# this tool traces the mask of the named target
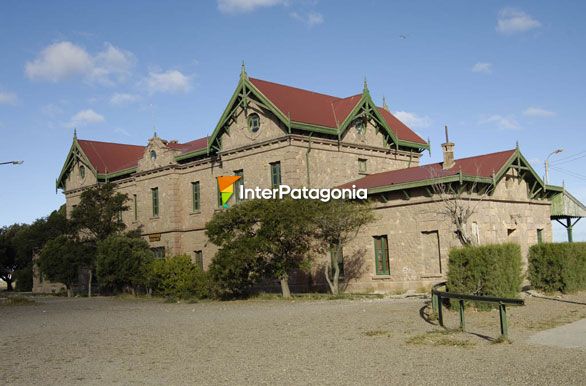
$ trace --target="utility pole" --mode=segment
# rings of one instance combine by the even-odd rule
[[[553,155],[563,152],[563,148],[559,148],[550,153],[546,158],[544,163],[545,169],[545,176],[544,181],[545,185],[548,185],[549,181],[548,175],[549,169],[549,158]]]

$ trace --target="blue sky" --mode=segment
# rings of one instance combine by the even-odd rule
[[[386,97],[390,109],[423,137],[432,139],[432,154],[423,156],[423,163],[439,161],[444,124],[449,125],[451,138],[456,144],[456,157],[460,157],[513,148],[516,142],[537,171],[542,175],[544,158],[557,147],[565,150],[551,159],[550,183],[562,184],[586,203],[586,125],[583,118],[586,93],[585,50],[586,24],[581,20],[586,12],[586,2],[504,1],[468,2],[247,0],[189,1],[61,1],[41,2],[1,1],[0,7],[0,161],[25,160],[21,166],[0,166],[0,226],[42,217],[65,202],[61,193],[55,193],[55,183],[72,140],[74,126],[80,138],[145,145],[155,124],[161,137],[186,141],[210,134],[237,83],[242,59],[250,76],[345,97],[361,91],[364,76],[376,101]],[[586,220],[576,228],[577,238],[586,241]],[[565,236],[557,226],[556,238]]]

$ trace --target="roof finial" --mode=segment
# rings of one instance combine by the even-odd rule
[[[387,104],[386,98],[383,94],[383,108],[388,111],[389,111],[389,108]]]
[[[519,150],[519,142],[517,139],[516,144],[516,150]]]
[[[368,88],[367,79],[365,75],[364,79],[363,90],[364,93],[368,93],[369,92]]]
[[[245,67],[245,63],[243,59],[241,66],[241,72],[240,76],[242,79],[246,79],[247,77],[246,69]]]
[[[77,135],[76,128],[74,128],[73,138],[76,140],[77,139]]]

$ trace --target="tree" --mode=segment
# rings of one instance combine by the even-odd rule
[[[331,264],[326,264],[325,271],[325,277],[332,294],[337,295],[340,291],[340,262],[344,260],[343,251],[344,247],[352,241],[363,227],[375,220],[375,217],[370,207],[366,204],[359,203],[342,200],[332,200],[326,203],[316,202],[317,207],[315,211],[316,215],[312,218],[316,226],[316,237],[323,242],[323,249],[330,250],[330,254]],[[359,270],[346,270],[345,277],[346,282],[355,276],[359,274]]]
[[[146,267],[153,258],[153,254],[145,240],[139,238],[135,238],[119,235],[112,235],[104,240],[98,242],[96,256],[96,274],[102,286],[113,291],[119,291],[125,288],[130,288],[135,295],[137,287],[145,285],[145,273]]]
[[[4,280],[7,284],[7,291],[12,291],[13,289],[14,274],[18,269],[22,268],[22,261],[18,259],[16,246],[14,241],[17,233],[23,229],[26,225],[15,224],[8,227],[0,228],[0,279]]]
[[[80,268],[86,265],[88,260],[93,258],[93,253],[86,244],[78,242],[69,236],[62,235],[48,241],[40,252],[39,266],[41,273],[51,281],[63,283],[66,287],[68,296],[72,296],[72,285],[76,283],[78,278]]]
[[[255,263],[265,276],[272,276],[280,281],[283,297],[287,298],[291,296],[288,280],[291,273],[298,269],[308,269],[312,247],[314,230],[311,221],[315,207],[310,200],[299,200],[285,199],[283,200],[252,200],[241,203],[227,210],[218,212],[206,226],[206,234],[212,242],[220,247],[220,251],[216,257],[220,259],[229,259],[243,263]],[[241,256],[243,252],[250,253],[245,258]],[[239,269],[238,274],[242,275],[243,271]]]
[[[452,222],[456,229],[455,233],[462,246],[471,245],[475,243],[474,237],[470,236],[468,222],[472,215],[476,213],[478,205],[491,193],[494,187],[488,184],[479,184],[478,181],[444,182],[436,176],[431,176],[435,180],[432,186],[433,192],[440,207],[439,212]]]
[[[88,250],[96,250],[98,242],[107,238],[111,235],[119,234],[125,230],[126,226],[122,220],[121,214],[130,208],[126,204],[129,195],[115,192],[114,187],[110,182],[105,184],[99,184],[82,192],[79,204],[72,210],[71,217],[72,230],[76,237],[79,241],[87,244]],[[90,258],[85,261],[85,265],[80,267],[87,269],[89,273],[88,284],[88,295],[91,296],[92,280],[93,272],[95,268],[95,258]]]
[[[128,195],[113,191],[115,186],[110,183],[99,184],[82,192],[79,204],[72,210],[71,217],[71,222],[74,229],[79,232],[82,239],[97,241],[104,240],[110,235],[121,233],[126,227],[121,217],[121,213],[129,209],[129,206],[125,204],[128,200]]]

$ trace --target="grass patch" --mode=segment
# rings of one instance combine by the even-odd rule
[[[576,310],[572,310],[570,313],[566,314],[550,319],[546,320],[542,320],[528,323],[527,326],[528,329],[539,331],[545,330],[557,327],[563,325],[567,324],[586,318],[586,312],[580,312]]]
[[[344,294],[333,295],[326,293],[305,293],[292,295],[290,299],[284,299],[280,293],[271,293],[261,292],[248,298],[251,300],[274,300],[297,301],[311,301],[334,300],[349,300],[372,299],[381,299],[385,296],[381,294]]]
[[[391,336],[390,331],[384,330],[371,330],[364,332],[365,333],[363,334],[369,337],[386,336],[389,337]]]
[[[0,300],[0,305],[9,306],[31,305],[36,303],[35,301],[26,297],[18,296],[14,296],[12,297],[8,297],[4,299]]]
[[[446,330],[436,330],[416,335],[406,340],[407,344],[417,345],[440,346],[465,347],[471,347],[475,345],[475,343],[466,339],[458,339],[452,335],[452,331]]]

